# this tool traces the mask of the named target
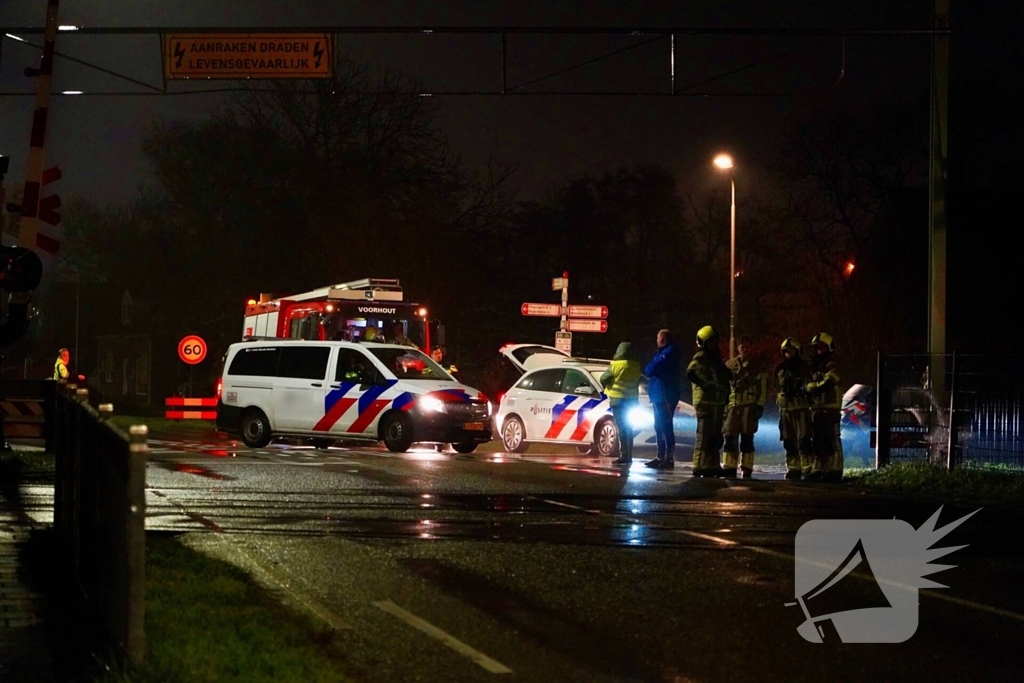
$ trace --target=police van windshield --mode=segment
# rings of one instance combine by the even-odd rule
[[[419,351],[411,348],[404,349],[396,348],[370,348],[371,353],[379,360],[400,380],[440,380],[455,381],[453,377],[444,370],[430,358]]]

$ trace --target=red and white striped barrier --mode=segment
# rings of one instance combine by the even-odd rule
[[[165,410],[165,417],[168,419],[190,419],[215,420],[217,415],[216,410],[203,410],[201,408],[216,407],[218,402],[218,398],[196,398],[170,397],[165,400],[165,406],[169,408],[180,408],[176,410]],[[185,408],[200,408],[200,410],[185,410]]]

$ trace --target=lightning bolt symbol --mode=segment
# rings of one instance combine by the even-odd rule
[[[185,53],[181,46],[181,42],[176,40],[175,47],[173,53],[176,59],[175,64],[175,68],[181,68],[181,63]]]
[[[314,68],[319,68],[322,58],[324,54],[324,50],[320,46],[319,41],[316,41],[314,45],[313,53],[316,59],[315,58]]]

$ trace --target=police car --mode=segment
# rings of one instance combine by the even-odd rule
[[[524,373],[500,398],[494,426],[508,452],[523,453],[530,443],[550,443],[575,445],[581,454],[593,454],[602,457],[615,457],[618,453],[618,435],[607,398],[603,395],[600,377],[608,367],[609,360],[569,357],[557,349],[534,344],[519,344],[503,346],[499,351]],[[646,382],[642,382],[638,404],[627,417],[635,431],[634,445],[656,444],[653,415],[646,389]],[[674,416],[674,428],[678,442],[692,437],[695,426],[695,412],[692,406],[680,401]]]
[[[249,447],[265,447],[274,436],[310,437],[317,446],[327,446],[336,439],[382,441],[391,452],[405,452],[414,442],[450,443],[458,453],[471,453],[479,443],[491,441],[490,403],[481,392],[456,381],[446,371],[417,349],[389,344],[280,340],[233,343],[226,354],[217,414],[217,429],[239,435]]]

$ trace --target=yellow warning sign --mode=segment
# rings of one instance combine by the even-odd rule
[[[271,33],[267,34],[169,34],[164,36],[164,51],[165,72],[167,79],[246,79],[325,78],[331,75],[330,39],[327,33],[305,33],[299,34]]]

